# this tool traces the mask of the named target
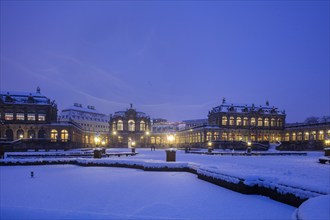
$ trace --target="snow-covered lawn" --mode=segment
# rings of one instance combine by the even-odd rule
[[[183,172],[147,172],[133,169],[100,167],[83,167],[71,165],[47,165],[45,166],[25,166],[1,167],[1,187],[0,191],[1,211],[1,219],[94,219],[98,218],[113,219],[290,219],[295,210],[295,208],[261,196],[240,194],[197,179],[195,175]],[[34,171],[36,177],[30,178],[30,171]]]
[[[261,196],[251,195],[243,195],[197,179],[195,175],[183,172],[148,172],[132,169],[101,167],[83,167],[70,165],[46,166],[16,166],[12,167],[0,166],[1,176],[0,184],[1,220],[11,217],[50,218],[111,218],[115,219],[136,218],[144,219],[148,218],[175,219],[181,218],[192,219],[286,219],[291,218],[295,208],[282,204]],[[183,151],[177,151],[177,162],[166,163],[166,154],[164,150],[137,149],[138,155],[127,157],[113,157],[98,159],[77,159],[81,163],[92,161],[104,163],[141,164],[145,166],[162,166],[166,165],[174,167],[187,166],[193,166],[196,170],[209,172],[245,179],[244,184],[263,184],[269,187],[275,186],[285,190],[288,185],[288,191],[304,198],[310,198],[320,195],[330,194],[330,164],[319,164],[318,159],[324,152],[308,152],[307,156],[230,156],[187,154]],[[129,151],[129,149],[108,149],[107,153]],[[2,161],[29,161],[34,159],[13,159],[7,158]],[[330,207],[321,205],[320,210],[330,213]],[[28,178],[31,170],[35,171],[36,178]]]

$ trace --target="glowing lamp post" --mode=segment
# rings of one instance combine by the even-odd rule
[[[95,139],[94,140],[96,147],[97,148],[100,142],[100,138],[97,136],[93,138]]]
[[[169,144],[169,147],[166,151],[166,161],[169,162],[175,162],[176,160],[176,149],[172,148],[173,144],[173,143],[175,140],[175,136],[171,134],[167,136],[167,140]]]
[[[212,143],[210,140],[207,145],[208,147],[208,153],[211,153],[213,149],[212,148]]]
[[[94,152],[94,158],[101,158],[102,156],[102,151],[99,149],[95,149]],[[97,148],[100,142],[100,137],[96,136],[95,135],[94,140],[96,147]]]
[[[325,145],[324,151],[325,151],[324,155],[326,156],[330,156],[330,139],[327,139],[324,141]]]
[[[136,142],[134,141],[131,142],[131,147],[132,153],[135,153],[135,150]]]
[[[249,141],[247,143],[248,148],[247,146],[247,152],[246,150],[247,155],[251,155],[252,150],[251,145],[252,147],[252,143],[253,142]]]

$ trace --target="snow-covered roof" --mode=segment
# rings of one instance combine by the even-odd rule
[[[6,91],[8,92],[0,92],[0,98],[4,103],[11,104],[32,104],[45,105],[49,105],[51,104],[50,99],[40,93],[17,92],[12,92]]]
[[[265,105],[257,105],[251,104],[253,105],[244,104],[240,104],[223,102],[222,104],[216,107],[212,108],[213,109],[209,112],[211,113],[215,113],[226,112],[224,113],[231,112],[243,112],[241,113],[248,112],[261,112],[265,114],[274,114],[285,115],[285,111],[279,111],[277,107],[271,106],[270,107],[268,103]]]
[[[94,108],[89,108],[74,106],[69,106],[69,107],[62,110],[62,112],[72,111],[86,113],[91,113],[103,115],[105,116],[105,114],[98,111]]]

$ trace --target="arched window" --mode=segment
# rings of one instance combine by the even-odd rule
[[[309,140],[309,132],[305,132],[304,135],[304,139],[305,141]]]
[[[264,122],[264,126],[268,127],[269,125],[269,119],[267,118],[265,118]]]
[[[223,132],[222,135],[222,139],[223,141],[227,141],[228,139],[227,132]]]
[[[17,138],[19,139],[23,139],[24,137],[24,131],[21,129],[20,128],[17,132]]]
[[[242,122],[241,117],[237,117],[236,121],[236,125],[239,126],[243,125],[242,124]]]
[[[302,141],[302,132],[298,132],[297,140],[300,141]]]
[[[227,117],[226,116],[222,116],[222,125],[227,125]]]
[[[278,119],[278,124],[277,122],[278,127],[282,127],[282,120],[280,119]]]
[[[219,132],[214,132],[214,140],[218,140],[219,138]]]
[[[61,133],[61,141],[63,142],[67,142],[68,140],[68,131],[66,130],[62,130]]]
[[[123,121],[122,120],[118,120],[117,125],[117,130],[119,131],[123,131]]]
[[[319,131],[319,140],[324,140],[324,131],[322,130],[323,131]]]
[[[296,141],[296,133],[292,133],[292,141]]]
[[[54,142],[57,140],[58,133],[57,130],[53,129],[52,131],[51,129],[51,141]]]
[[[229,122],[231,126],[235,125],[235,122],[234,117],[230,117],[230,121]]]
[[[263,118],[258,118],[258,126],[263,126],[262,119]]]
[[[41,139],[46,138],[46,134],[45,130],[42,129],[38,131],[38,138]]]
[[[246,117],[244,117],[243,122],[243,126],[248,126],[248,118]]]
[[[13,133],[12,129],[7,129],[5,133],[5,138],[10,141],[13,141]]]
[[[275,127],[276,125],[275,119],[273,117],[271,120],[271,127]]]
[[[253,116],[251,119],[251,123],[250,124],[251,126],[255,126],[256,124],[256,120]]]
[[[134,120],[129,120],[128,123],[128,131],[135,131],[135,124]]]
[[[145,123],[146,122],[142,121],[140,123],[140,131],[145,131]]]
[[[31,129],[28,131],[28,138],[32,139],[35,138],[35,131]]]
[[[234,133],[230,132],[228,136],[229,136],[229,141],[233,141],[235,136]]]
[[[207,139],[205,140],[210,141],[212,140],[212,133],[211,132],[207,132]]]
[[[311,139],[312,140],[316,140],[316,131],[312,131],[311,134],[310,140]]]
[[[289,137],[289,133],[286,133],[285,136],[285,141],[289,141],[290,140]]]

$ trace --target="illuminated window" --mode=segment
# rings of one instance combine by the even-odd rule
[[[319,140],[324,140],[324,131],[319,131]]]
[[[278,119],[278,124],[277,122],[278,127],[282,127],[282,120],[280,119]]]
[[[117,130],[119,131],[123,131],[123,121],[122,120],[118,120],[117,125]]]
[[[296,133],[292,133],[292,141],[296,141]]]
[[[24,113],[16,113],[16,120],[25,120]]]
[[[231,125],[231,126],[235,125],[235,122],[234,117],[230,117],[229,121],[229,125]]]
[[[304,134],[304,138],[305,142],[307,140],[309,140],[309,132],[305,132]]]
[[[239,126],[243,125],[242,124],[242,122],[241,117],[237,117],[236,121],[236,125]]]
[[[233,141],[234,139],[234,133],[230,132],[228,136],[229,140],[229,141]]]
[[[44,114],[38,114],[38,121],[45,121],[46,119],[46,115]]]
[[[52,131],[51,129],[51,141],[54,142],[57,140],[58,133],[57,130],[53,129]]]
[[[297,140],[300,141],[302,141],[302,132],[298,132]]]
[[[128,123],[128,131],[135,131],[135,124],[134,120],[129,120]]]
[[[5,113],[5,120],[13,120],[14,118],[13,113]]]
[[[223,132],[222,135],[222,139],[223,141],[227,141],[228,139],[227,132]]]
[[[255,126],[256,124],[256,120],[253,116],[251,119],[251,123],[250,124],[251,126]]]
[[[265,118],[264,122],[264,126],[268,127],[269,125],[269,119],[267,118]]]
[[[35,121],[35,114],[30,113],[28,114],[27,115],[27,120],[30,121]]]
[[[248,118],[246,117],[244,117],[243,122],[243,126],[248,126]]]
[[[262,119],[263,118],[258,118],[258,126],[263,126]]]
[[[145,123],[146,122],[142,121],[140,123],[140,131],[145,131]]]
[[[289,137],[289,133],[286,133],[285,136],[285,141],[289,141],[290,140]]]
[[[271,127],[275,127],[276,126],[276,122],[274,118],[272,118],[271,121]]]
[[[66,130],[62,130],[61,133],[61,141],[63,142],[67,142],[68,140],[68,131]]]
[[[312,140],[316,140],[316,131],[312,131],[311,134],[311,138]]]
[[[228,117],[224,116],[222,118],[222,125],[227,125],[227,118]]]
[[[219,138],[219,132],[214,132],[214,140],[218,140]]]
[[[207,132],[207,136],[206,140],[208,141],[212,140],[212,133],[211,132]]]

